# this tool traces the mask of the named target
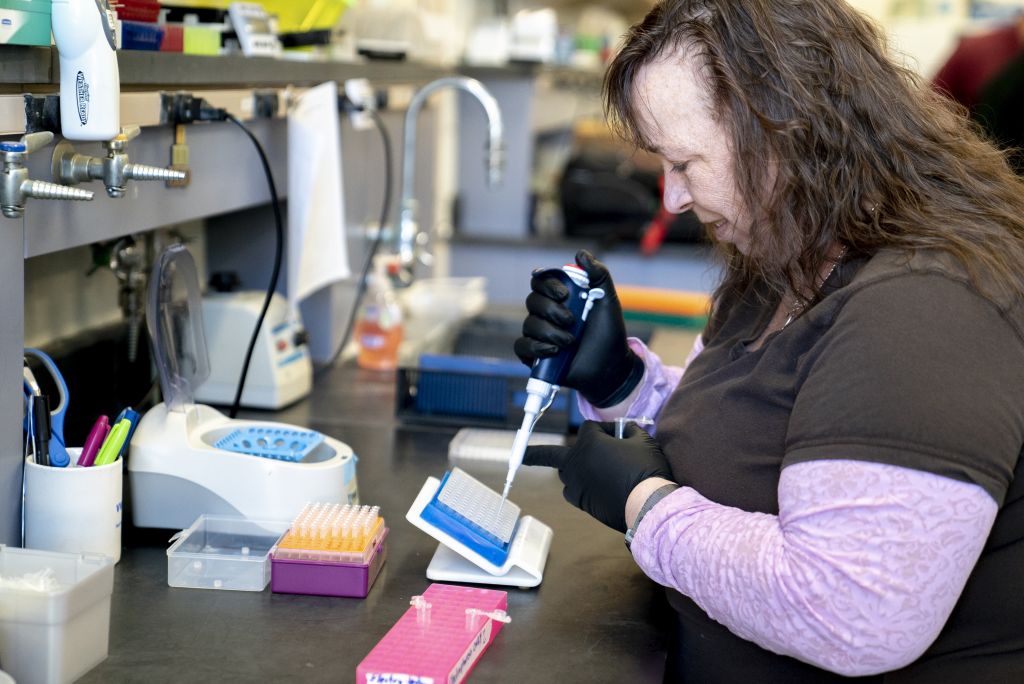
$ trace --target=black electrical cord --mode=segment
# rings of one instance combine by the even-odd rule
[[[371,109],[366,111],[371,117],[381,136],[384,154],[384,165],[385,171],[383,200],[380,220],[375,238],[371,244],[360,274],[351,312],[340,342],[328,361],[316,370],[315,375],[318,377],[332,368],[344,349],[352,333],[359,309],[360,304],[367,288],[367,279],[375,256],[381,243],[390,210],[393,181],[392,176],[392,149],[390,136],[382,119],[377,111]]]
[[[272,273],[263,304],[251,337],[244,360],[233,403],[229,413],[229,418],[236,418],[252,356],[267,312],[275,292],[281,268],[284,243],[284,230],[281,209],[272,172],[264,148],[252,132],[234,116],[225,112],[225,119],[237,125],[249,138],[257,150],[267,180],[275,220],[276,244]]]

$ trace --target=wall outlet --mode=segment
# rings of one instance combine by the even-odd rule
[[[368,80],[363,78],[349,79],[344,82],[344,93],[349,105],[347,112],[351,123],[356,130],[370,130],[375,126],[369,112],[376,109],[376,95],[373,88]]]

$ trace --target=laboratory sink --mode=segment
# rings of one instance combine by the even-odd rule
[[[466,322],[479,315],[487,306],[486,279],[482,277],[423,278],[398,292],[403,309],[403,340],[399,350],[399,365],[404,366],[415,366],[420,355],[426,353],[450,353],[456,337]]]

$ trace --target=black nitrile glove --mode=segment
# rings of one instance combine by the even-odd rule
[[[615,405],[625,399],[642,379],[644,368],[643,361],[628,347],[622,309],[608,270],[586,250],[579,250],[575,261],[588,274],[591,288],[601,287],[605,292],[604,298],[596,302],[588,316],[577,352],[570,366],[564,386],[578,390],[589,403],[599,408]],[[568,289],[555,278],[534,277],[531,281],[531,292],[526,301],[528,315],[523,324],[523,335],[514,342],[514,352],[529,367],[536,359],[553,356],[575,339],[569,331],[574,323],[573,315],[563,303],[568,295]]]
[[[614,436],[615,423],[585,421],[580,428],[575,443],[569,447],[544,445],[528,447],[524,456],[523,464],[556,467],[564,485],[563,494],[566,500],[611,527],[625,533],[628,527],[625,515],[626,502],[633,489],[642,481],[651,477],[672,478],[670,467],[658,443],[645,431],[633,422],[625,425],[624,438],[619,439]]]

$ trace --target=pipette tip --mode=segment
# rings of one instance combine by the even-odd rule
[[[498,513],[500,515],[502,509],[507,499],[508,494],[510,490],[511,482],[507,481],[506,482],[503,490],[501,502],[499,506]]]

